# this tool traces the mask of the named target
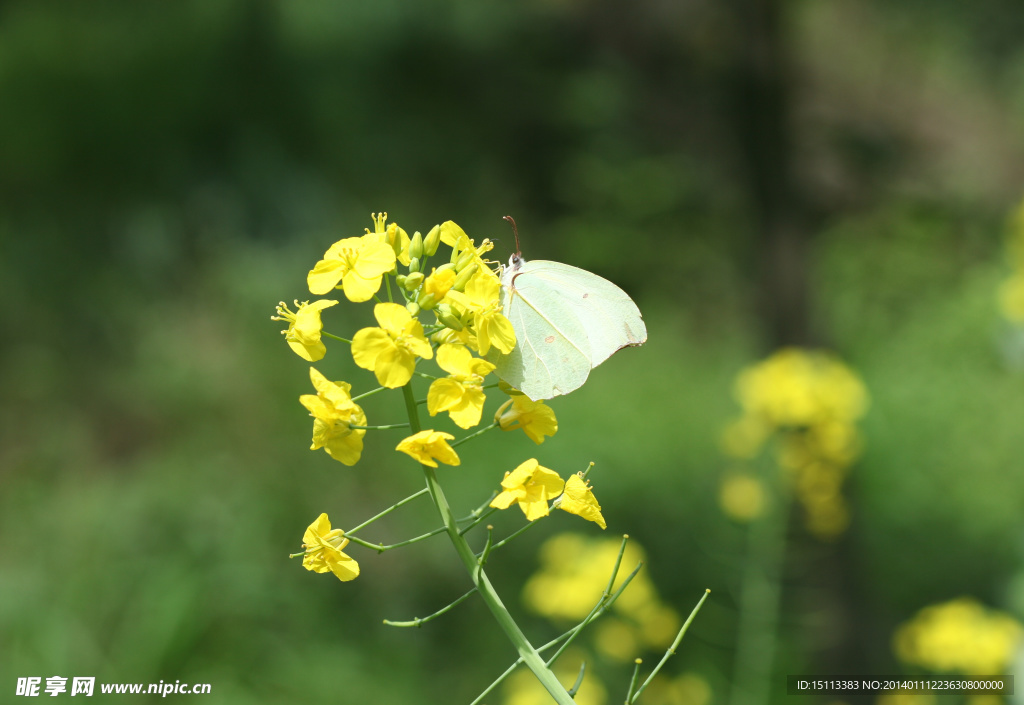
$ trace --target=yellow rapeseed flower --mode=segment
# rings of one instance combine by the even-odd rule
[[[893,639],[895,653],[903,662],[941,673],[959,672],[971,675],[991,675],[1005,673],[1020,645],[1024,629],[1018,621],[1008,614],[987,609],[971,597],[962,597],[948,602],[929,606],[921,610],[915,617],[898,628]]]
[[[460,460],[454,449],[446,442],[455,438],[451,434],[429,430],[424,430],[406,438],[397,445],[396,450],[403,452],[423,464],[433,467],[438,467],[436,460],[449,465],[456,466],[460,465]]]
[[[350,384],[343,382],[331,382],[315,369],[310,367],[310,377],[317,394],[313,395],[301,395],[300,400],[314,418],[313,434],[311,450],[322,448],[333,458],[351,467],[359,460],[363,447],[364,429],[352,429],[351,425],[362,426],[366,425],[366,418],[362,409],[352,401],[350,394]]]
[[[339,301],[322,299],[311,303],[294,301],[297,310],[293,313],[284,302],[280,302],[277,307],[278,316],[271,316],[272,320],[286,321],[290,324],[286,331],[282,331],[288,344],[294,352],[307,361],[313,362],[322,359],[326,353],[326,349],[321,339],[322,326],[321,311],[326,308],[336,305]]]
[[[464,292],[450,291],[447,298],[463,309],[472,312],[474,330],[477,340],[477,347],[481,355],[486,355],[492,346],[504,354],[510,353],[516,344],[515,332],[511,324],[503,314],[500,298],[501,283],[497,276],[487,268],[481,268],[469,279]]]
[[[383,276],[395,267],[396,258],[394,250],[378,233],[372,233],[359,237],[345,238],[333,244],[322,258],[308,274],[307,281],[310,291],[318,295],[326,294],[334,288],[340,288],[351,302],[361,302],[369,300],[380,288]]]
[[[572,514],[580,516],[599,525],[601,529],[606,529],[606,523],[601,511],[601,507],[594,496],[588,481],[583,479],[582,472],[569,477],[565,484],[564,493],[556,504],[557,507]]]
[[[742,372],[737,383],[736,392],[740,402],[746,412],[757,416],[778,427],[803,427],[829,420],[853,421],[863,414],[867,405],[867,393],[860,379],[843,364],[828,354],[789,348],[779,351],[764,361]]]
[[[484,378],[496,368],[492,363],[472,356],[466,348],[460,345],[442,344],[437,351],[437,365],[450,374],[449,378],[436,379],[429,388],[427,399],[428,412],[433,416],[442,411],[447,411],[454,423],[464,429],[477,425],[480,421],[485,400],[483,389]]]
[[[405,307],[392,303],[375,304],[374,313],[380,328],[364,328],[355,334],[352,344],[352,354],[357,365],[374,372],[379,383],[384,387],[395,388],[403,386],[409,382],[415,369],[415,357],[431,359],[434,352],[424,335],[422,326],[418,320],[414,319]]]
[[[558,474],[551,470],[540,466],[536,459],[530,459],[521,464],[511,472],[506,472],[501,484],[503,490],[489,505],[494,508],[506,509],[513,504],[518,504],[530,522],[548,515],[549,511],[548,503],[562,492],[565,484]]]
[[[302,565],[308,570],[320,573],[332,572],[342,581],[351,581],[360,574],[359,564],[342,551],[350,543],[341,529],[332,529],[327,513],[322,513],[306,530],[303,537],[303,545],[305,552]]]
[[[553,410],[541,401],[533,401],[524,395],[518,393],[502,405],[495,414],[495,421],[499,424],[501,429],[506,431],[521,428],[531,440],[540,445],[546,436],[553,436],[558,430],[557,420]]]

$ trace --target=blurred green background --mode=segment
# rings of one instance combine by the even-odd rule
[[[1024,383],[1019,332],[1000,318],[995,293],[1009,270],[1004,257],[1007,214],[1024,193],[1024,11],[1016,0],[941,1],[637,0],[354,2],[203,0],[177,2],[10,0],[0,6],[0,661],[4,702],[22,676],[95,676],[105,682],[208,681],[218,703],[468,703],[515,655],[476,600],[417,631],[381,627],[380,621],[426,615],[465,591],[468,581],[444,538],[378,556],[356,548],[364,575],[344,585],[289,562],[306,526],[324,510],[339,527],[353,525],[422,485],[418,468],[390,451],[399,436],[375,435],[353,469],[307,449],[311,422],[296,397],[309,391],[307,367],[284,345],[270,316],[277,301],[308,298],[304,275],[334,240],[364,232],[371,211],[385,210],[411,233],[452,218],[473,237],[497,239],[497,260],[514,249],[501,215],[517,217],[527,259],[555,259],[597,272],[630,291],[646,317],[650,343],[610,359],[573,396],[553,401],[561,431],[540,447],[513,433],[465,448],[462,466],[440,471],[463,511],[481,502],[504,471],[531,455],[566,475],[596,460],[593,479],[613,536],[627,531],[646,549],[649,574],[664,601],[685,615],[706,587],[713,593],[667,673],[696,673],[711,687],[688,705],[731,702],[744,529],[724,518],[715,500],[723,469],[720,430],[740,413],[731,391],[738,371],[785,344],[832,348],[862,377],[871,397],[862,454],[844,488],[853,524],[836,542],[820,542],[792,523],[784,568],[775,673],[899,673],[891,634],[923,606],[965,595],[1024,619]],[[519,600],[543,537],[569,529],[597,535],[597,527],[557,515],[495,557],[489,570],[536,643],[559,632]],[[374,527],[372,540],[396,541],[434,526],[427,504],[414,504]],[[321,368],[353,382],[357,374],[334,347]],[[611,665],[599,674],[616,703],[629,677]],[[366,404],[373,424],[401,412],[396,399]],[[333,333],[367,324],[362,311],[346,326],[330,315]],[[510,512],[496,524],[507,532],[521,520]]]

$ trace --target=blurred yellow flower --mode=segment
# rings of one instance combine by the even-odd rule
[[[436,460],[449,465],[456,466],[460,464],[460,460],[454,449],[446,442],[455,438],[451,434],[429,430],[424,430],[406,438],[397,445],[396,450],[407,454],[422,464],[434,467],[438,467]]]
[[[572,686],[578,675],[578,664],[584,661],[589,663],[582,685],[574,698],[575,705],[605,705],[608,701],[607,692],[603,684],[589,666],[590,655],[571,647],[552,667],[557,679],[567,688]],[[552,698],[532,673],[525,669],[520,669],[507,678],[503,687],[504,705],[551,705]]]
[[[360,302],[369,300],[380,289],[383,275],[395,268],[396,256],[390,245],[382,240],[380,234],[368,234],[361,237],[345,238],[333,244],[322,258],[308,274],[307,281],[311,293],[318,295],[327,294],[332,288],[341,288],[349,301]]]
[[[541,567],[525,584],[523,594],[524,603],[533,611],[550,619],[577,620],[587,615],[596,603],[607,585],[621,545],[621,540],[612,538],[590,538],[574,533],[563,533],[548,539],[540,548]],[[634,635],[645,647],[662,649],[668,647],[682,623],[676,611],[662,602],[646,571],[640,571],[614,604],[615,613],[636,627]],[[643,550],[633,541],[628,541],[612,589],[616,591],[637,564],[645,561]]]
[[[594,630],[594,645],[604,656],[623,663],[634,660],[640,651],[639,641],[636,627],[624,621],[613,616],[606,616],[596,623]]]
[[[894,691],[881,693],[876,699],[876,705],[935,705],[936,701],[935,695],[931,693],[918,693]]]
[[[832,539],[842,533],[849,523],[849,512],[840,492],[847,468],[861,452],[861,439],[855,423],[865,412],[868,404],[867,392],[859,377],[835,357],[823,352],[786,348],[741,372],[736,383],[736,394],[744,414],[726,428],[722,438],[723,451],[729,456],[746,460],[752,459],[764,450],[769,440],[773,439],[777,462],[795,485],[797,498],[805,509],[805,524],[810,532],[823,539]],[[761,513],[759,494],[751,479],[726,478],[721,486],[719,500],[723,511],[734,519],[748,522]]]
[[[448,378],[438,379],[432,382],[428,392],[427,401],[428,413],[433,416],[442,411],[447,411],[452,421],[462,428],[467,429],[477,425],[480,421],[485,400],[483,389],[484,378],[494,370],[495,366],[488,361],[473,357],[467,348],[461,345],[443,344],[437,349],[437,365],[450,374]]]
[[[533,401],[521,394],[516,394],[501,406],[495,414],[495,420],[502,430],[506,431],[521,428],[535,444],[541,444],[546,436],[553,436],[558,430],[557,420],[552,409],[541,401]]]
[[[448,298],[461,308],[473,312],[473,326],[477,341],[478,350],[481,355],[486,355],[492,346],[504,354],[510,353],[516,344],[515,332],[511,324],[503,314],[500,298],[501,283],[497,276],[487,268],[481,268],[469,279],[464,292],[452,291],[448,292]]]
[[[742,522],[748,522],[759,517],[763,512],[766,500],[764,485],[760,479],[750,474],[744,473],[732,473],[724,478],[721,484],[719,494],[719,503],[724,513],[732,519]]]
[[[1002,314],[1013,323],[1024,323],[1024,271],[1017,271],[1004,281],[999,290],[999,303]]]
[[[358,366],[374,372],[379,383],[384,387],[395,388],[403,386],[409,382],[415,369],[415,357],[430,359],[434,356],[430,344],[424,336],[422,326],[418,320],[414,319],[405,307],[394,303],[379,303],[374,306],[374,315],[381,327],[360,329],[354,337],[352,343],[352,352],[354,360]]]
[[[366,425],[366,417],[361,408],[351,400],[350,385],[345,382],[331,382],[311,366],[310,377],[317,394],[300,396],[299,402],[308,409],[314,420],[313,434],[311,450],[322,448],[333,458],[349,466],[354,465],[359,460],[363,447],[364,429],[352,429],[351,425],[360,426]]]
[[[859,378],[832,356],[825,353],[786,348],[741,373],[736,388],[737,397],[747,413],[754,414],[779,427],[796,427],[809,426],[827,419],[854,420],[863,415],[868,403],[867,393]]]
[[[564,511],[574,514],[599,525],[602,530],[607,526],[599,504],[593,494],[588,482],[582,478],[582,472],[570,476],[565,483],[564,494],[560,497],[556,506]]]
[[[342,551],[350,543],[341,529],[332,529],[327,513],[322,513],[306,530],[303,537],[303,547],[305,551],[302,565],[308,570],[320,573],[331,571],[342,581],[350,581],[360,574],[359,564]]]
[[[549,511],[549,502],[561,493],[565,484],[558,474],[551,470],[540,466],[536,459],[530,459],[521,464],[511,472],[507,472],[501,482],[502,492],[491,501],[490,506],[499,509],[506,509],[513,504],[518,504],[530,522],[548,515]]]
[[[339,301],[322,299],[311,304],[307,301],[301,303],[294,301],[297,310],[293,313],[284,302],[279,302],[277,309],[278,316],[271,316],[272,320],[286,321],[290,324],[286,331],[282,331],[288,344],[294,352],[304,359],[311,362],[321,360],[327,351],[321,340],[322,325],[321,316],[321,310],[336,305]]]
[[[1009,614],[988,609],[972,598],[962,597],[948,602],[926,607],[896,630],[893,642],[895,653],[905,663],[922,667],[940,673],[960,672],[969,675],[995,675],[1005,673],[1020,645],[1024,627]]]

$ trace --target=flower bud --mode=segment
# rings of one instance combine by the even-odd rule
[[[410,258],[420,259],[423,255],[424,249],[422,236],[420,232],[416,231],[411,241],[409,248],[409,254]]]
[[[456,317],[450,305],[442,303],[435,308],[435,313],[440,321],[447,327],[460,332],[464,327],[457,316]]]
[[[417,302],[422,309],[429,310],[433,309],[436,305],[436,297],[431,293],[424,293],[419,298]]]
[[[456,279],[452,288],[460,292],[464,290],[468,282],[477,271],[479,266],[473,263],[472,265],[461,271]]]
[[[424,240],[423,246],[424,254],[428,256],[433,256],[437,250],[441,240],[441,229],[439,225],[435,225],[428,233],[428,234]]]
[[[407,309],[412,316],[417,316],[420,311],[419,305],[415,302],[410,301],[406,305]]]
[[[396,275],[396,283],[401,287],[405,288],[405,283],[407,279],[407,275],[401,274]]]
[[[418,272],[420,267],[420,259],[416,257],[412,257],[410,260],[409,269],[410,273],[414,272]]]
[[[405,277],[404,283],[400,282],[398,283],[408,291],[414,291],[420,287],[424,279],[424,275],[420,272],[413,272]]]

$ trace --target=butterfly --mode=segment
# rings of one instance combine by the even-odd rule
[[[647,331],[638,307],[622,289],[600,276],[570,265],[545,260],[527,261],[522,258],[514,219],[506,215],[516,235],[517,250],[500,273],[503,314],[511,322],[516,334],[516,346],[507,356],[493,349],[488,355],[499,377],[535,401],[570,393],[584,384],[592,370],[621,348],[641,345],[647,341]]]

